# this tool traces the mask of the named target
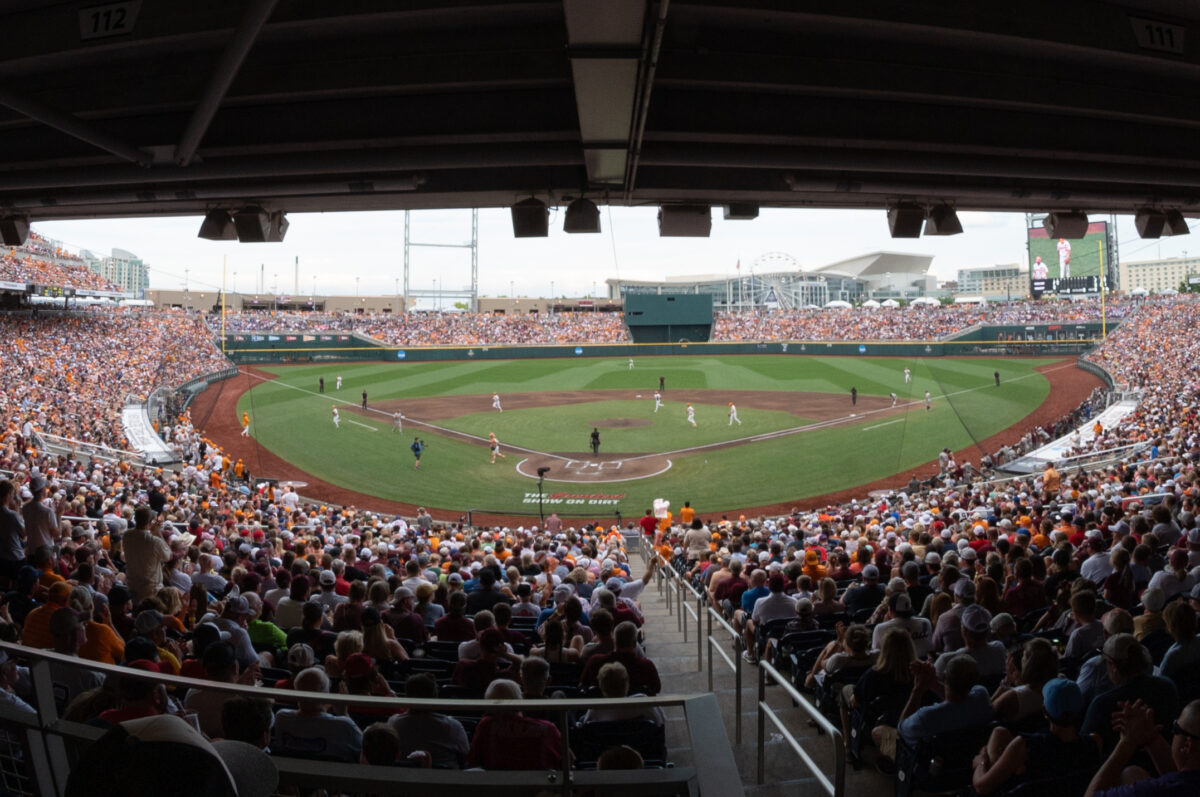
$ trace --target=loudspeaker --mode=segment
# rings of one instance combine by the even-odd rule
[[[1043,226],[1051,238],[1059,238],[1076,239],[1084,237],[1087,232],[1089,222],[1086,213],[1080,212],[1051,212],[1043,221]]]
[[[564,232],[569,233],[601,233],[600,213],[597,206],[592,202],[584,198],[578,198],[569,204],[566,210],[564,221]]]
[[[1157,239],[1162,235],[1166,220],[1166,214],[1149,208],[1137,211],[1135,218],[1135,226],[1140,237],[1146,239]]]
[[[0,240],[7,246],[20,246],[25,244],[28,239],[30,230],[28,217],[20,218],[6,218],[0,219]]]
[[[267,242],[282,242],[290,225],[287,219],[286,214],[281,211],[276,211],[270,214],[269,228],[267,238]]]
[[[954,209],[947,205],[939,205],[930,209],[924,231],[925,235],[939,236],[960,234],[964,231]]]
[[[1165,219],[1167,228],[1166,233],[1171,236],[1186,235],[1190,233],[1190,228],[1187,221],[1178,209],[1166,210]]]
[[[888,209],[887,215],[891,238],[919,238],[925,219],[925,212],[919,205],[897,205]]]
[[[732,204],[724,206],[724,220],[752,220],[757,218],[759,214],[759,206],[755,204]]]
[[[669,205],[660,207],[658,220],[661,237],[709,237],[711,230],[711,208],[707,205]]]
[[[514,238],[543,237],[548,237],[549,210],[542,201],[535,198],[530,198],[514,204],[511,209]]]
[[[270,217],[266,211],[257,207],[248,207],[236,212],[234,216],[234,223],[236,228],[238,240],[243,243],[254,243],[267,242],[270,230]]]
[[[215,209],[206,214],[199,232],[198,237],[209,240],[228,241],[237,239],[237,230],[228,211],[219,209]]]

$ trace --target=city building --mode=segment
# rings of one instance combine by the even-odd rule
[[[109,256],[98,256],[87,250],[81,251],[80,255],[90,270],[99,274],[118,286],[122,292],[140,299],[145,298],[149,282],[147,266],[138,256],[125,250],[114,248]]]
[[[830,288],[830,298],[853,302],[863,299],[910,299],[938,294],[936,278],[929,270],[934,256],[880,251],[843,260],[817,269],[815,274],[825,279]]]
[[[959,269],[957,273],[957,283],[953,290],[953,295],[976,296],[996,300],[1020,299],[1027,298],[1029,294],[1029,272],[1018,264]]]
[[[1138,261],[1119,261],[1118,270],[1120,291],[1129,294],[1139,290],[1152,294],[1179,289],[1180,285],[1188,281],[1188,277],[1200,275],[1200,257],[1188,255],[1183,257],[1178,257]]]

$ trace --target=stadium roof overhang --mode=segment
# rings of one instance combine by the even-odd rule
[[[5,47],[0,57],[0,215],[60,218],[193,214],[250,204],[291,211],[507,206],[532,194],[554,204],[583,194],[602,204],[741,203],[785,207],[884,207],[899,201],[947,202],[961,209],[1131,211],[1148,203],[1200,214],[1200,46],[1200,5],[1184,0],[943,2],[716,0],[343,0],[321,3],[236,0],[70,3],[0,0]]]

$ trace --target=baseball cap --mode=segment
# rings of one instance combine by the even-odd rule
[[[297,643],[292,645],[287,654],[287,663],[289,668],[296,669],[303,669],[312,666],[315,659],[315,655],[312,647],[305,643]]]
[[[1200,583],[1198,583],[1191,590],[1189,595],[1191,599],[1196,600],[1200,600]]]
[[[456,572],[450,573],[447,577],[447,582],[450,584],[461,585],[463,582],[463,578],[460,573]]]
[[[343,667],[343,671],[346,676],[350,678],[361,678],[369,676],[374,672],[374,660],[369,656],[362,653],[355,653],[348,656]]]
[[[336,576],[332,571],[324,570],[320,573],[319,582],[322,586],[332,586],[336,584]]]
[[[1047,714],[1052,720],[1059,721],[1070,716],[1079,717],[1083,711],[1083,698],[1080,689],[1075,681],[1064,678],[1058,678],[1048,681],[1043,687],[1042,693],[1044,707]]]
[[[605,583],[605,588],[615,593],[619,593],[621,591],[624,582],[618,577],[615,576],[608,579]]]
[[[960,578],[954,585],[953,591],[955,596],[959,598],[967,598],[974,599],[975,595],[975,584],[968,578]]]
[[[396,601],[404,598],[415,598],[415,594],[412,589],[404,586],[400,586],[394,591],[393,596]]]
[[[879,570],[874,564],[869,564],[862,569],[862,576],[864,580],[871,581],[877,581],[879,577]]]
[[[898,617],[907,618],[913,616],[913,608],[910,596],[903,592],[892,595],[889,601],[889,607]]]
[[[225,606],[225,613],[232,615],[249,615],[253,613],[250,609],[248,603],[244,597],[237,595],[227,599]]]
[[[137,615],[134,625],[136,634],[140,636],[147,636],[162,627],[164,621],[164,617],[162,613],[153,609],[147,609]]]
[[[989,633],[992,618],[991,613],[981,605],[973,604],[964,609],[962,613],[961,620],[963,629],[970,632],[978,634]]]
[[[940,554],[934,551],[930,551],[925,554],[924,561],[925,564],[940,564],[941,560]]]

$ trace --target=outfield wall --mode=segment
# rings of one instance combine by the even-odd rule
[[[630,343],[564,345],[507,345],[404,347],[386,346],[368,338],[348,333],[308,334],[286,332],[226,335],[223,350],[237,364],[275,364],[356,361],[385,361],[418,362],[464,360],[498,360],[532,358],[611,357],[617,358],[695,354],[728,355],[763,354],[923,357],[958,356],[1063,356],[1083,354],[1094,346],[1100,337],[1100,323],[1060,325],[998,326],[974,328],[957,339],[936,341],[794,341],[778,342]]]

